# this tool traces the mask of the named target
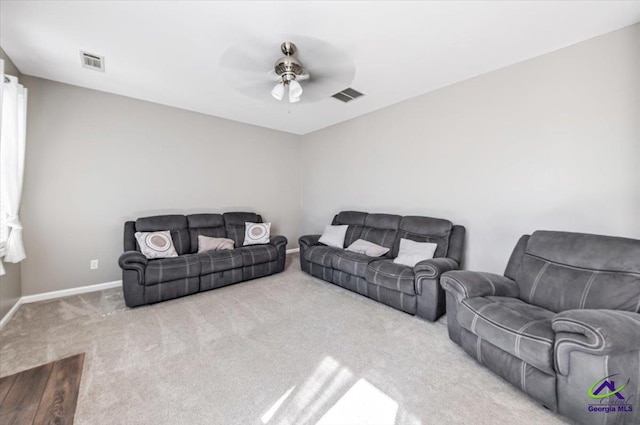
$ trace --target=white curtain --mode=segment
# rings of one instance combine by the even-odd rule
[[[6,216],[6,223],[8,235],[4,248],[0,247],[0,274],[4,274],[3,262],[17,263],[26,258],[22,237],[22,225],[19,218],[19,212],[22,192],[25,154],[27,98],[27,89],[18,83],[18,79],[14,76],[4,75],[4,60],[0,65],[0,74],[2,85],[1,91],[0,130],[0,201]]]

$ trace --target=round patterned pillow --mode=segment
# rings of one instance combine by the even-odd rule
[[[243,244],[244,245],[266,244],[270,242],[270,227],[271,223],[255,223],[245,222],[245,238]]]
[[[148,259],[159,258],[177,257],[178,255],[173,243],[170,231],[161,231],[157,232],[136,232],[135,236],[141,251]]]

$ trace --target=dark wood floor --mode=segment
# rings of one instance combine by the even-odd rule
[[[37,425],[46,424],[69,425],[73,424],[84,360],[84,353],[82,353],[43,365],[12,375],[0,378],[0,425]]]

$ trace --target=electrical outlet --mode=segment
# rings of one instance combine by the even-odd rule
[[[93,270],[98,269],[99,265],[98,259],[95,259],[90,261],[90,269]]]

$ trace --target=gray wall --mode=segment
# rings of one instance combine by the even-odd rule
[[[300,233],[318,233],[338,210],[352,209],[445,217],[468,227],[467,268],[501,272],[518,235],[542,228],[560,229],[640,237],[640,119],[640,24],[421,96],[342,124],[300,137],[119,96],[30,77],[21,78],[29,90],[29,114],[26,174],[22,213],[28,258],[22,264],[22,293],[28,295],[120,279],[116,260],[122,249],[122,225],[125,220],[151,214],[255,210],[274,223],[274,232],[287,235],[293,248]],[[0,295],[20,286],[19,267],[3,278],[19,285],[0,285]],[[100,259],[100,269],[89,271],[89,260]],[[5,299],[16,299],[15,291]]]
[[[332,127],[304,136],[302,149],[303,197],[303,233],[319,233],[337,211],[348,209],[443,217],[466,226],[468,231],[466,268],[502,272],[519,235],[539,229],[560,229],[640,238],[640,23],[621,30],[429,93]]]
[[[0,319],[2,319],[21,297],[21,269],[20,264],[5,263],[4,266],[7,274],[0,276]],[[6,54],[2,48],[0,48],[0,57],[5,63],[5,68],[4,73],[20,77],[21,79],[21,74],[9,57]]]
[[[256,211],[273,224],[273,232],[289,237],[289,247],[296,247],[300,221],[299,136],[284,133],[120,96],[26,76],[22,79],[29,90],[28,126],[24,196],[21,215],[28,258],[22,264],[22,295],[28,295],[117,280],[122,276],[116,260],[122,251],[123,222],[142,216],[170,213],[219,212],[233,210]],[[100,268],[94,271],[89,269],[90,259],[100,259]]]

